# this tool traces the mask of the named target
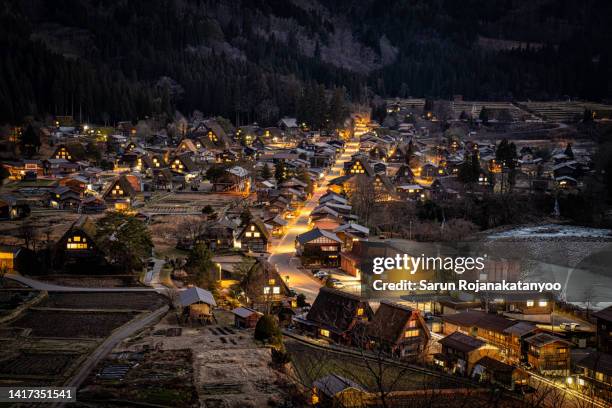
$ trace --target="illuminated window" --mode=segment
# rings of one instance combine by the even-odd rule
[[[273,286],[273,294],[280,294],[280,288],[279,286],[275,286],[274,288]]]
[[[252,233],[250,232],[246,232],[245,235],[247,237],[252,237]]]
[[[327,252],[333,252],[338,250],[339,249],[335,246],[321,246],[321,250]]]
[[[253,236],[256,238],[260,237],[260,233],[259,232],[255,232],[254,231]]]
[[[357,316],[363,316],[364,312],[364,309],[362,308],[358,308],[357,311]]]
[[[602,381],[604,380],[604,376],[603,372],[596,372],[595,375],[596,380],[598,381]]]
[[[406,330],[405,333],[405,338],[416,337],[420,336],[419,335],[419,331],[418,329],[414,329],[412,330]]]
[[[538,302],[538,305],[541,307],[546,307],[548,303],[549,302],[545,301],[542,300]]]
[[[268,295],[268,293],[269,295],[271,291],[271,287],[267,286],[266,286],[262,289],[264,290],[264,294]]]
[[[275,279],[271,278],[273,279],[269,279],[268,282],[269,285],[274,285],[275,283]]]
[[[408,327],[411,328],[415,328],[416,326],[416,320],[410,320],[408,323]]]
[[[251,225],[250,230],[253,231],[255,230],[255,226],[253,225]]]
[[[534,301],[532,300],[528,300],[526,303],[527,307],[533,307],[534,305]]]
[[[320,329],[320,334],[325,337],[329,337],[330,335],[330,334],[329,330],[325,329]]]

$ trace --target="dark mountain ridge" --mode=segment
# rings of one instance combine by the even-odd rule
[[[222,0],[218,1],[186,0],[112,1],[90,0],[25,1],[3,0],[0,15],[0,40],[3,63],[0,67],[0,121],[19,122],[27,115],[67,114],[79,112],[89,120],[134,119],[157,113],[173,114],[175,108],[188,113],[196,108],[208,114],[221,114],[237,121],[257,120],[268,124],[283,115],[296,115],[298,98],[305,87],[317,82],[329,88],[342,87],[353,101],[366,102],[372,95],[436,97],[448,98],[457,93],[473,99],[516,98],[548,99],[568,96],[600,100],[610,97],[612,4],[603,0],[570,1],[536,0],[531,1],[443,0]]]

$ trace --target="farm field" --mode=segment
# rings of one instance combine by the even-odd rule
[[[92,372],[86,383],[79,393],[78,398],[81,402],[106,400],[125,401],[163,406],[198,407],[198,403],[196,390],[193,381],[192,351],[188,349],[171,351],[155,350],[138,353],[114,353],[100,363]]]
[[[140,283],[135,275],[106,275],[102,276],[82,275],[50,275],[46,276],[36,276],[36,279],[42,281],[63,286],[77,287],[98,288],[134,287],[144,287]]]
[[[85,312],[31,309],[10,324],[9,326],[30,329],[30,335],[34,337],[55,338],[102,338],[107,336],[115,329],[133,319],[137,313],[129,312]]]
[[[0,361],[0,376],[44,376],[49,377],[58,376],[72,364],[81,355],[74,353],[66,353],[46,352],[48,353],[38,352],[22,351],[17,354],[7,359]]]
[[[90,292],[86,293],[60,292],[53,292],[48,295],[48,298],[38,305],[39,307],[54,308],[87,309],[129,310],[146,310],[151,311],[157,309],[165,304],[166,299],[154,292],[146,293],[130,292],[132,293],[110,292]]]

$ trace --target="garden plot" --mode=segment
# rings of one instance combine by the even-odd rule
[[[46,282],[52,283],[57,285],[73,287],[98,288],[140,287],[144,287],[138,280],[138,276],[134,275],[106,275],[102,276],[82,275],[72,275],[60,275],[36,276],[36,279]]]
[[[218,325],[182,327],[181,336],[167,337],[162,335],[177,327],[176,319],[170,314],[153,328],[125,342],[117,348],[117,352],[136,352],[148,349],[171,350],[193,350],[193,370],[194,384],[198,393],[201,407],[254,407],[267,406],[270,401],[282,399],[283,390],[280,385],[279,374],[269,366],[271,359],[270,350],[255,343],[253,339],[253,331],[236,329],[229,324],[234,319],[230,312],[215,311]]]
[[[76,361],[80,356],[80,354],[74,353],[67,353],[51,352],[45,353],[41,352],[21,351],[15,355],[0,361],[0,377],[6,377],[13,378],[16,376],[23,376],[28,377],[32,376],[47,377],[53,378],[60,375]]]
[[[85,312],[79,311],[30,309],[23,314],[20,318],[10,323],[11,327],[30,329],[30,335],[34,337],[51,338],[100,338],[107,337],[111,332],[134,318],[138,314],[133,312]]]
[[[153,404],[160,406],[199,407],[196,390],[193,383],[193,377],[192,350],[186,350],[153,350],[142,353],[113,353],[96,367],[79,392],[78,399],[83,402],[93,400],[104,405],[106,400],[113,400],[128,405],[128,401],[143,404]]]
[[[150,311],[158,309],[167,303],[164,297],[156,293],[152,292],[89,292],[85,293],[65,292],[53,292],[48,294],[48,298],[38,305],[39,307],[54,308],[83,309],[129,310],[145,310]]]

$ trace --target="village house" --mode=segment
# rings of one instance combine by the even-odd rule
[[[543,375],[562,376],[567,376],[570,371],[570,343],[562,338],[546,333],[539,333],[525,339],[528,348],[527,353],[527,362],[538,372]]]
[[[105,201],[101,197],[97,196],[90,196],[84,198],[80,203],[78,210],[79,213],[84,214],[89,214],[100,213],[104,212],[107,208]]]
[[[24,200],[12,195],[4,194],[0,196],[0,220],[12,220],[19,219],[27,217],[30,213],[30,207],[25,200]]]
[[[606,308],[596,312],[592,316],[596,318],[597,326],[597,346],[598,350],[607,353],[612,353],[612,305]]]
[[[328,339],[332,341],[347,344],[354,343],[352,336],[352,332],[358,324],[364,323],[373,317],[373,312],[366,300],[356,295],[330,288],[322,287],[319,292],[311,308],[305,318],[294,316],[294,321],[301,330],[308,332],[312,335],[321,338]]]
[[[170,164],[170,170],[175,174],[183,178],[184,182],[188,182],[194,179],[198,176],[199,172],[199,167],[196,165],[188,154],[183,154],[172,157],[169,162]]]
[[[594,395],[604,400],[612,402],[612,355],[600,352],[591,352],[585,357],[581,359],[575,364],[580,373],[577,379],[577,384],[581,392],[583,392],[587,395]]]
[[[167,168],[163,168],[159,169],[154,169],[152,175],[152,185],[154,190],[172,190],[174,186],[173,176],[171,171]]]
[[[278,237],[282,237],[286,231],[286,228],[289,222],[287,221],[279,215],[275,215],[274,217],[265,220],[265,224],[271,232],[273,236]]]
[[[72,143],[70,144],[61,144],[57,145],[54,151],[48,159],[61,159],[66,160],[72,162],[76,162],[85,159],[85,150],[83,146],[79,143]]]
[[[528,335],[532,334],[537,328],[533,325],[528,323],[511,320],[495,314],[478,311],[466,311],[455,314],[442,316],[444,334],[449,334],[458,331],[471,336],[480,338],[488,343],[497,347],[500,351],[502,358],[507,359],[512,362],[520,362],[523,358],[523,342]]]
[[[86,270],[92,273],[105,265],[104,253],[102,251],[96,241],[96,226],[94,221],[86,215],[81,215],[78,220],[74,222],[56,243],[54,260],[56,267],[68,270]]]
[[[460,332],[454,332],[438,341],[441,346],[441,352],[434,355],[434,364],[438,365],[445,371],[449,373],[456,373],[468,376],[471,375],[476,363],[486,356],[496,358],[499,352],[497,348],[488,344],[484,341]]]
[[[553,302],[548,294],[536,292],[509,292],[486,292],[486,295],[483,294],[484,302],[488,304],[488,310],[495,310],[509,317],[517,319],[535,321],[541,323],[548,323],[553,309]],[[493,262],[487,262],[485,267],[487,271],[487,276],[492,275],[490,281],[496,281],[492,268],[486,268],[492,266]],[[506,266],[506,271],[510,271],[513,266],[513,262],[505,262]]]
[[[311,398],[310,402],[313,406],[330,407],[357,408],[362,408],[368,406],[369,396],[365,388],[353,381],[336,374],[331,374],[316,380],[312,383]]]
[[[263,222],[260,219],[254,218],[243,226],[237,234],[236,241],[242,250],[256,252],[268,252],[270,247],[270,233]]]
[[[486,356],[477,361],[472,374],[475,377],[479,377],[480,382],[485,382],[494,385],[498,385],[513,391],[527,386],[529,375],[521,368],[510,365],[488,356]]]
[[[295,241],[296,255],[301,257],[303,264],[309,266],[313,265],[334,266],[339,266],[340,262],[340,252],[343,242],[335,233],[317,228],[297,236]]]
[[[6,272],[10,273],[18,268],[18,259],[22,252],[22,248],[18,246],[6,245],[0,245],[0,272],[4,273]]]
[[[374,347],[383,350],[391,355],[404,359],[407,358],[418,358],[425,355],[430,338],[430,334],[429,329],[419,311],[403,305],[386,301],[381,301],[380,305],[371,320],[366,326],[364,344],[367,347]]]
[[[294,301],[294,297],[286,282],[273,265],[266,261],[257,260],[252,266],[247,274],[248,278],[243,283],[243,289],[247,297],[248,305],[252,308],[263,313],[277,313],[284,307],[291,307]]]
[[[235,245],[235,241],[234,236],[238,226],[232,221],[226,217],[220,218],[222,219],[209,221],[203,226],[203,231],[195,240],[196,244],[201,243],[205,244],[211,251],[222,251],[231,250]],[[185,239],[180,240],[177,246],[184,249],[191,248],[194,243],[185,238]]]
[[[236,192],[243,192],[248,194],[250,191],[250,182],[249,172],[245,169],[239,166],[235,166],[225,170],[224,174],[216,179],[213,184],[213,191],[220,191],[227,192],[231,191]]]
[[[213,308],[217,306],[216,302],[211,292],[195,286],[184,290],[179,293],[179,303],[183,311],[182,318],[189,322],[197,322],[203,324],[211,323],[214,321]]]
[[[67,186],[61,186],[49,191],[49,197],[48,204],[51,208],[60,209],[76,210],[79,208],[81,201],[80,195]]]
[[[121,175],[109,183],[102,195],[107,204],[110,204],[115,210],[122,211],[128,210],[134,205],[137,200],[138,196],[142,191],[140,180],[135,175]]]
[[[247,307],[242,306],[231,310],[234,315],[234,325],[236,328],[243,329],[255,328],[256,325],[260,318],[263,314],[253,309]]]

